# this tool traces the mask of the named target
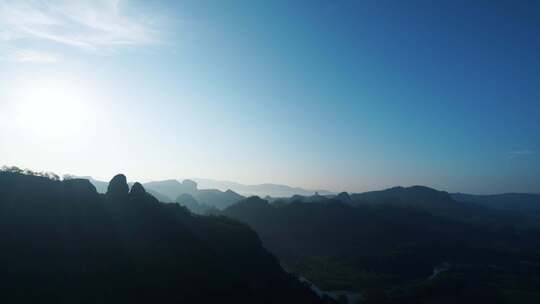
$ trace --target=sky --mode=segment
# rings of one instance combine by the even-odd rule
[[[276,183],[315,189],[356,192],[396,186],[424,185],[451,192],[490,193],[540,191],[540,4],[529,1],[278,1],[56,1],[0,0],[0,163],[62,174],[88,175],[105,180],[122,171],[131,180],[148,181],[174,178],[201,177],[252,184]]]

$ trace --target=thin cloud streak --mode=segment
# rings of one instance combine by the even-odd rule
[[[532,150],[524,149],[526,150],[517,150],[508,152],[508,154],[510,158],[514,158],[524,156],[530,156],[536,154],[536,152]]]
[[[57,55],[52,53],[40,51],[29,49],[21,49],[14,48],[10,49],[5,49],[0,55],[0,60],[15,62],[26,63],[54,63],[59,61],[60,57]]]
[[[78,48],[91,51],[106,53],[115,52],[117,48],[125,46],[141,46],[160,43],[158,31],[154,28],[155,22],[150,22],[143,16],[125,14],[126,3],[118,1],[57,1],[53,0],[43,1],[16,1],[0,0],[0,39],[3,44],[14,43],[21,41],[27,42],[44,41]]]

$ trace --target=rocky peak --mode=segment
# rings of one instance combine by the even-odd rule
[[[138,182],[137,182],[133,184],[130,191],[130,195],[137,196],[141,196],[147,193],[146,192],[146,191],[142,185]]]
[[[340,192],[336,197],[336,199],[344,203],[350,203],[352,201],[349,194],[346,192]]]
[[[109,183],[107,190],[107,195],[109,195],[117,197],[123,197],[128,195],[129,189],[129,185],[128,187],[126,176],[122,174],[117,174],[119,175],[114,176]]]
[[[187,179],[182,182],[182,193],[187,193],[191,194],[196,192],[198,190],[197,187],[198,186],[196,182],[188,179]]]

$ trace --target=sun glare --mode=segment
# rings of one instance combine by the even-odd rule
[[[16,101],[16,111],[17,119],[22,126],[43,137],[62,137],[76,133],[83,124],[88,115],[88,106],[83,89],[76,85],[66,82],[56,81],[34,85],[29,85],[21,86]]]

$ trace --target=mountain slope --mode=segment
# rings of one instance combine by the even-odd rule
[[[528,213],[532,213],[540,216],[540,194],[512,193],[489,195],[475,195],[459,193],[454,193],[450,195],[457,201],[474,203],[485,207],[502,210],[519,212],[524,214]]]

